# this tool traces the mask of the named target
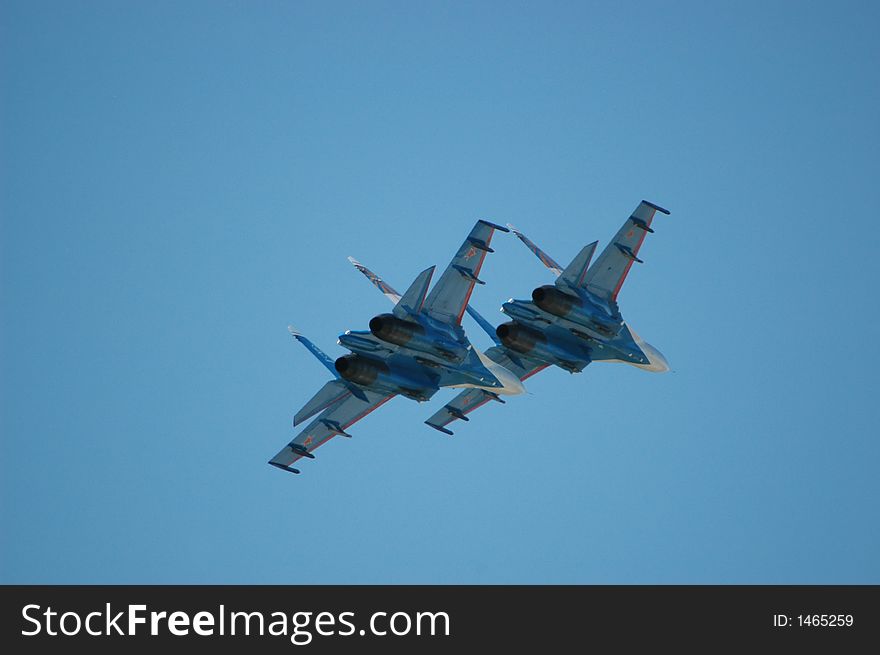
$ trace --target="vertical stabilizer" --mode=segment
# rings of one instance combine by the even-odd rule
[[[598,245],[598,241],[594,241],[583,248],[579,253],[563,271],[557,280],[556,285],[567,285],[575,289],[583,287],[585,278],[587,272],[593,255]]]
[[[435,268],[435,266],[431,266],[420,273],[400,299],[394,309],[393,314],[399,318],[405,318],[409,315],[414,314],[418,314],[421,310],[424,303]]]

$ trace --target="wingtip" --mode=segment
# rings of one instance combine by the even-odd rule
[[[454,434],[452,431],[442,426],[439,426],[429,422],[430,421],[425,421],[425,424],[433,428],[450,436]]]
[[[292,324],[288,324],[287,328],[289,333],[294,337],[301,336],[301,332],[298,331]]]
[[[482,223],[500,231],[505,232],[509,232],[508,228],[491,222],[483,219],[479,219],[478,222]]]
[[[505,224],[509,229],[509,231],[513,233],[515,235],[520,235],[521,233],[513,224],[509,223]]]
[[[293,474],[300,474],[301,472],[299,469],[270,460],[271,461],[266,462],[270,465]]]
[[[346,257],[350,263],[356,267],[361,266],[361,263],[357,260],[351,256]]]
[[[656,204],[649,201],[643,199],[642,202],[643,203],[664,214],[670,215],[670,211]]]

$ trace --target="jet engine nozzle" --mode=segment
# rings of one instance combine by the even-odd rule
[[[581,303],[579,299],[563,292],[554,286],[550,285],[545,285],[535,289],[532,293],[532,298],[535,304],[544,311],[557,316],[564,317],[570,313],[573,307],[580,306]]]
[[[463,360],[466,355],[466,350],[459,344],[453,341],[437,330],[427,329],[421,324],[411,321],[403,320],[391,314],[380,314],[369,321],[369,329],[374,336],[382,341],[433,355],[445,360],[455,362]]]
[[[496,333],[504,345],[512,350],[524,354],[528,354],[534,350],[536,343],[543,343],[547,341],[547,337],[539,332],[528,328],[515,322],[509,322],[499,325],[496,329]]]
[[[400,319],[389,313],[376,316],[369,321],[369,328],[372,334],[381,340],[403,346],[407,344],[417,335],[423,335],[425,331],[421,325]]]
[[[386,373],[389,367],[381,361],[369,359],[356,355],[346,355],[337,359],[334,364],[335,368],[345,380],[364,386],[370,386],[376,381],[380,373]]]

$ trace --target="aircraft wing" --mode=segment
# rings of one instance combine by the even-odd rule
[[[469,421],[466,415],[493,400],[505,403],[498,395],[480,389],[470,388],[462,391],[424,423],[451,436],[454,433],[445,426],[458,419]],[[518,376],[520,380],[524,380],[546,368],[547,364],[523,357],[518,357],[515,363],[507,354],[507,349],[502,346],[495,346],[486,351],[485,355],[497,363],[503,366]]]
[[[641,262],[637,255],[647,233],[653,231],[650,226],[656,211],[669,215],[667,210],[643,199],[638,206],[586,273],[582,284],[588,291],[605,300],[615,301],[633,262]]]
[[[346,429],[392,398],[396,394],[381,394],[363,388],[364,400],[352,395],[344,396],[325,410],[312,421],[286,446],[273,457],[268,463],[278,468],[294,473],[299,473],[299,470],[290,465],[303,457],[314,458],[312,451],[336,435],[350,437]]]
[[[506,228],[479,219],[474,227],[442,275],[428,295],[421,310],[441,322],[460,324],[462,316],[468,304],[474,285],[484,283],[478,277],[485,255],[493,251],[489,246],[493,234],[496,229],[508,232]]]
[[[516,359],[511,356],[507,348],[503,346],[494,346],[483,353],[493,361],[509,370],[513,373],[522,381],[536,374],[548,366],[548,365],[518,354],[514,355]]]

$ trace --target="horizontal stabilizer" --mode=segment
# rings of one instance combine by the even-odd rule
[[[326,383],[307,403],[304,407],[297,412],[293,420],[293,425],[296,426],[318,413],[332,406],[351,395],[351,391],[346,383],[340,380],[334,380]]]

